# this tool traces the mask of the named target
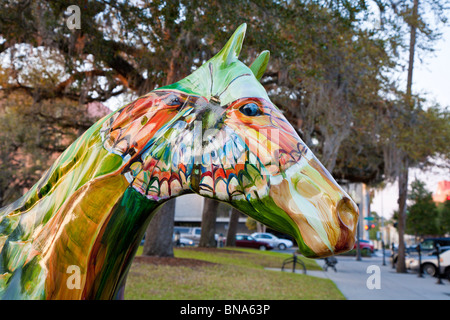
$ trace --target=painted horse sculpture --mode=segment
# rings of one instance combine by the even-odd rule
[[[156,209],[169,199],[188,193],[194,193],[225,202],[272,228],[294,236],[303,255],[310,257],[324,257],[351,250],[354,244],[358,210],[355,204],[314,156],[270,99],[259,81],[268,63],[269,53],[265,51],[248,67],[238,60],[246,29],[245,23],[238,28],[222,50],[193,73],[175,84],[159,88],[99,120],[65,151],[38,182],[21,198],[0,210],[0,299],[102,299],[123,298],[126,276],[142,237]],[[79,270],[79,283],[76,287],[68,285],[72,270]]]

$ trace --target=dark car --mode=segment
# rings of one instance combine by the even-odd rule
[[[450,246],[450,238],[446,237],[448,238],[428,238],[424,240],[420,243],[421,251],[424,252],[430,252],[434,250],[435,250],[437,244],[438,244],[442,247],[446,246]]]
[[[258,241],[250,235],[244,234],[237,234],[236,237],[236,246],[239,247],[256,248],[262,250],[270,250],[274,248],[267,243],[265,242]]]

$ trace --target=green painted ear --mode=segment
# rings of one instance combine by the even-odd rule
[[[226,44],[222,49],[216,56],[216,58],[220,58],[225,65],[228,65],[235,60],[237,60],[241,51],[245,35],[247,25],[244,23],[239,26],[231,37]]]
[[[267,50],[265,50],[258,56],[250,66],[250,68],[257,79],[259,81],[262,77],[267,67],[269,60],[270,56],[270,52]]]

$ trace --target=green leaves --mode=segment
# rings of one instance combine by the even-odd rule
[[[436,205],[432,198],[431,192],[425,189],[425,185],[422,181],[416,180],[411,184],[411,190],[409,198],[415,202],[407,208],[406,225],[406,233],[418,236],[422,236],[434,234],[439,234],[438,227],[438,213]]]

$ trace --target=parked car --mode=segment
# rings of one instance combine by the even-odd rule
[[[176,246],[178,245],[180,247],[190,246],[194,246],[195,244],[195,242],[191,239],[186,238],[182,237],[179,238],[179,244],[176,243],[176,240],[177,236],[174,232],[173,237],[174,245]]]
[[[423,240],[420,244],[422,253],[423,252],[430,252],[435,250],[436,244],[438,244],[442,247],[445,247],[450,246],[450,238],[448,237],[446,238],[430,238]]]
[[[201,227],[193,227],[175,226],[174,229],[174,234],[179,233],[181,238],[184,238],[189,239],[194,241],[194,245],[198,245],[200,241],[201,233]],[[218,246],[222,246],[225,242],[225,237],[222,236],[218,234],[215,234],[215,239],[217,247]]]
[[[437,273],[438,263],[436,250],[421,255],[421,263],[423,272],[431,276],[435,276]],[[405,259],[405,263],[407,268],[415,271],[419,271],[419,258],[417,254],[413,256],[409,256]],[[443,264],[448,263],[448,258],[444,262],[446,255],[443,254],[450,250],[450,246],[445,246],[440,248],[440,259]],[[441,264],[441,268],[443,267]]]
[[[448,250],[441,254],[440,255],[440,260],[441,274],[443,274],[445,278],[449,280],[450,282],[450,250]]]
[[[189,239],[193,240],[197,245],[200,240],[201,232],[201,228],[199,227],[189,227],[179,226],[175,226],[174,229],[174,233],[175,233],[179,232],[180,236],[180,237]]]
[[[270,250],[274,248],[269,244],[265,242],[259,241],[258,241],[250,235],[246,234],[237,234],[236,237],[236,245],[237,247],[256,248],[262,250]]]
[[[180,238],[180,242],[179,246],[181,247],[188,246],[194,246],[195,244],[195,242],[193,240],[181,237]],[[145,234],[142,240],[141,239],[140,245],[143,246],[145,242]],[[172,239],[174,241],[174,245],[176,245],[175,243],[176,239],[176,235],[174,232]]]
[[[282,239],[277,237],[272,234],[268,233],[254,233],[250,235],[258,241],[265,242],[267,243],[274,248],[277,248],[281,250],[284,250],[293,246],[293,242],[289,240],[285,239]]]
[[[450,246],[450,237],[445,237],[441,238],[428,238],[424,240],[419,244],[420,246],[422,256],[424,256],[428,253],[430,253],[434,251],[436,247],[436,244],[438,244],[442,247]],[[418,257],[417,244],[410,246],[405,248],[405,253],[411,257],[405,257],[405,261],[407,268],[409,263],[411,262],[407,260],[409,258]],[[391,258],[390,257],[391,262],[394,266],[397,262],[398,254],[398,247],[393,244]],[[431,270],[431,267],[428,268]]]
[[[362,253],[363,252],[368,254],[370,253],[374,253],[374,245],[372,241],[370,240],[359,239],[359,247]],[[355,250],[357,246],[357,242],[355,242],[354,248]]]
[[[418,254],[417,248],[418,244],[406,245],[405,243],[405,263],[407,263],[407,258],[411,256],[417,256]],[[392,244],[391,250],[390,263],[391,265],[395,266],[397,262],[398,258],[398,245],[396,244]],[[425,250],[427,251],[422,251],[422,255],[428,252],[430,252],[430,250]]]

